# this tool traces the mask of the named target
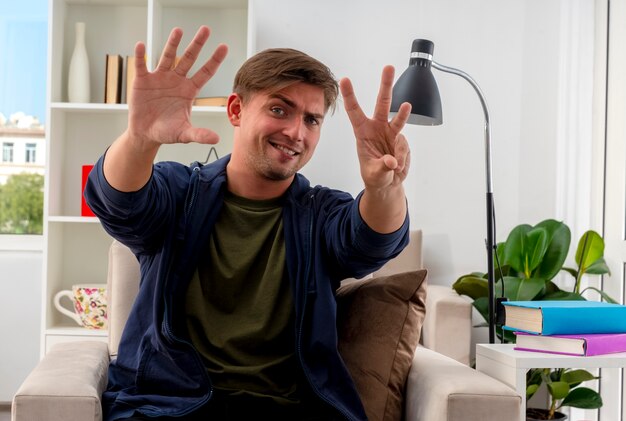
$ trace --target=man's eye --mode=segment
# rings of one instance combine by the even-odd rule
[[[306,122],[311,125],[319,125],[320,123],[318,119],[314,117],[311,116],[306,118]]]
[[[281,116],[285,114],[285,112],[282,108],[278,107],[272,107],[271,110],[272,113],[279,115],[281,115]]]

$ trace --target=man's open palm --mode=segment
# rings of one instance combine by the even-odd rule
[[[148,71],[145,58],[145,45],[139,42],[135,47],[135,68],[136,74],[129,103],[129,133],[138,139],[142,139],[149,144],[184,143],[194,142],[203,143],[216,143],[219,139],[218,135],[210,129],[193,127],[190,120],[191,109],[194,99],[203,85],[207,83],[216,72],[227,54],[227,45],[219,45],[211,56],[195,74],[188,78],[187,74],[197,59],[200,52],[209,37],[210,31],[208,27],[202,26],[184,52],[179,62],[175,66],[176,54],[182,35],[182,30],[178,28],[172,30],[158,64],[153,72]]]

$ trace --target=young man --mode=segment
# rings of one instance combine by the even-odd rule
[[[366,118],[357,102],[349,79],[342,80],[340,86],[349,118],[354,128],[364,190],[355,200],[349,194],[321,187],[312,187],[298,171],[309,161],[318,142],[324,117],[334,106],[339,89],[329,68],[303,53],[288,49],[266,50],[249,59],[238,72],[226,111],[234,130],[233,154],[207,166],[166,163],[152,164],[158,150],[165,143],[216,143],[219,137],[208,129],[192,127],[189,118],[193,98],[219,67],[226,54],[227,46],[219,45],[209,60],[189,79],[187,74],[209,36],[209,28],[201,27],[176,67],[172,69],[182,31],[173,29],[155,72],[146,71],[144,44],[136,45],[136,77],[129,107],[128,129],[113,143],[91,173],[85,196],[107,231],[132,249],[141,264],[141,286],[120,343],[118,357],[110,364],[108,389],[103,396],[105,419],[195,419],[240,420],[248,419],[301,420],[367,419],[359,397],[337,350],[335,291],[342,279],[369,274],[401,251],[408,241],[408,218],[403,185],[409,166],[409,148],[401,132],[411,109],[406,103],[392,120],[388,120],[394,69],[385,67],[373,119]]]

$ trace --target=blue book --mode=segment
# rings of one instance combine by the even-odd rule
[[[620,304],[592,301],[558,301],[514,301],[504,302],[505,312],[505,322],[504,329],[546,335],[562,334],[601,333],[626,333],[626,306]]]

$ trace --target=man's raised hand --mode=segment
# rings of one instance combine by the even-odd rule
[[[346,77],[339,82],[345,108],[353,128],[357,143],[357,151],[360,164],[361,173],[366,189],[370,188],[379,190],[398,185],[406,178],[409,165],[409,149],[406,139],[400,132],[406,123],[410,113],[410,104],[406,103],[401,106],[397,114],[389,121],[394,71],[392,66],[386,66],[382,73],[381,82],[373,116],[369,119],[361,108],[356,98],[352,84]]]
[[[140,42],[135,45],[135,66],[136,74],[129,103],[129,122],[128,133],[130,137],[140,141],[146,147],[169,143],[216,143],[219,139],[218,135],[209,129],[193,127],[190,120],[191,109],[194,99],[203,85],[207,83],[216,72],[227,54],[227,46],[222,44],[217,47],[211,56],[190,78],[186,76],[197,59],[210,34],[209,27],[201,26],[175,66],[176,53],[183,34],[181,28],[174,28],[170,34],[156,69],[152,72],[148,71],[145,59],[145,45]]]

